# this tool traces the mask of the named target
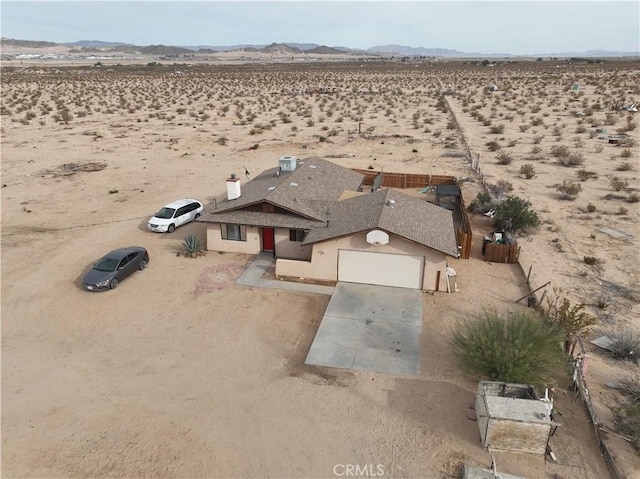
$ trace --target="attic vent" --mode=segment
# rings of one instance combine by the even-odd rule
[[[295,187],[299,186],[298,185],[298,183],[292,182],[291,181],[290,186]]]

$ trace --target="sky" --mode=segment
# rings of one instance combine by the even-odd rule
[[[143,46],[160,44],[175,46],[226,46],[246,44],[305,43],[361,49],[391,44],[416,47],[453,49],[462,52],[524,54],[578,52],[597,50],[636,52],[640,50],[640,1],[630,1],[534,1],[359,1],[165,1],[161,0],[131,1],[10,1],[0,0],[1,35],[6,38],[64,43],[86,40],[122,42]]]

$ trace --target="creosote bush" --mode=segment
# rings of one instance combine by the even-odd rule
[[[556,190],[562,193],[562,199],[570,200],[574,200],[577,196],[582,190],[582,186],[578,183],[564,180],[562,184],[556,185]]]
[[[527,164],[522,165],[519,171],[519,173],[525,177],[526,179],[530,179],[534,177],[536,173],[535,171],[535,167],[531,164],[527,163]]]
[[[559,343],[561,337],[556,329],[546,327],[542,321],[528,310],[517,310],[503,317],[494,311],[486,311],[475,319],[468,320],[453,330],[453,345],[457,356],[465,372],[491,380],[527,384],[541,384],[552,382],[558,371],[563,371],[564,358]]]

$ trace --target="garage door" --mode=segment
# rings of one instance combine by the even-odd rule
[[[338,281],[418,289],[422,289],[422,283],[424,263],[424,256],[411,256],[395,254],[365,252],[346,250],[339,250]]]

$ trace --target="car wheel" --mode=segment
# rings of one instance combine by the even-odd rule
[[[117,287],[119,283],[119,280],[115,278],[114,279],[113,278],[109,284],[109,287],[112,289],[118,288]]]
[[[200,217],[200,213],[196,213],[195,218],[196,219]]]
[[[143,270],[147,267],[148,263],[146,259],[144,259],[140,262],[139,267],[140,268],[138,269]]]
[[[173,233],[175,230],[175,226],[174,224],[170,224],[167,229],[168,234],[169,233]]]

